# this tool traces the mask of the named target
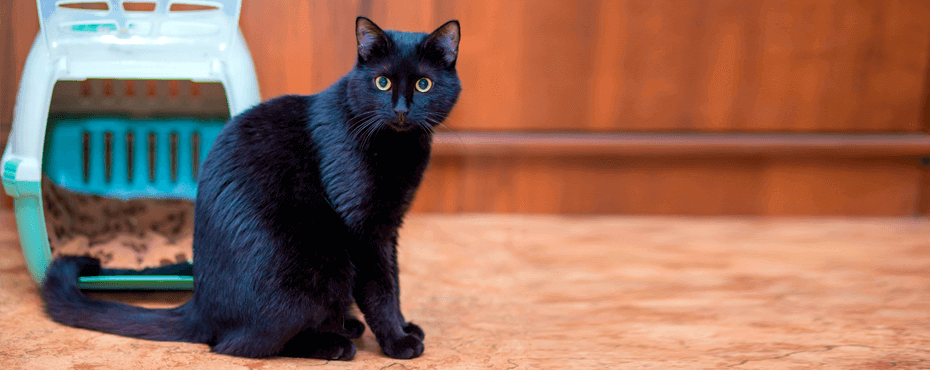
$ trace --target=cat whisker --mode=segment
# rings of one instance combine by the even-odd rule
[[[366,142],[366,146],[369,145],[372,138],[377,135],[377,134],[381,129],[385,127],[384,122],[384,120],[378,120],[377,124],[373,125],[372,127],[369,131],[369,135],[367,136],[365,140]]]
[[[417,127],[431,134],[435,132],[431,124],[430,119],[431,118],[427,117],[425,119],[426,123],[422,120],[418,120],[414,121],[416,127]]]
[[[353,129],[357,128],[359,122],[366,121],[376,116],[377,116],[378,112],[372,111],[367,111],[353,117],[349,120],[349,127],[352,127]]]
[[[351,132],[353,136],[360,137],[367,130],[373,125],[378,122],[378,115],[373,115],[369,117],[362,123],[353,128]]]
[[[360,122],[362,122],[378,114],[378,112],[374,111],[365,111],[367,112],[362,112],[362,113],[355,116],[348,120],[350,126],[352,126]]]
[[[447,124],[449,116],[441,114],[432,112],[424,112],[432,119],[431,122],[437,127],[441,127],[451,132],[456,131],[452,127]]]
[[[377,117],[375,117],[366,122],[366,123],[359,132],[359,138],[363,148],[369,146],[371,138],[375,136],[378,131],[383,127],[383,120]]]
[[[365,131],[368,126],[377,119],[374,117],[370,117],[364,121],[353,127],[351,133],[354,135],[358,135],[364,131]]]
[[[370,116],[376,113],[375,111],[365,111],[361,113],[353,116],[347,121],[349,122],[358,121],[362,119]]]
[[[455,130],[445,123],[444,117],[428,117],[428,121],[432,124],[435,130],[443,130],[447,132],[451,132],[453,133],[457,131]]]
[[[437,113],[427,112],[427,119],[430,123],[434,124],[434,129],[442,129],[446,132],[453,134],[450,136],[454,137],[459,146],[464,147],[464,143],[461,138],[461,137],[457,132],[447,125],[445,123],[448,117]]]

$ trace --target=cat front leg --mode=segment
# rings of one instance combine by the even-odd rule
[[[422,341],[425,337],[425,334],[419,326],[411,322],[407,322],[400,309],[397,310],[398,320],[402,326],[404,332],[413,335]],[[399,273],[396,253],[392,253],[391,258],[393,268],[391,272],[394,282],[395,289],[398,302],[399,302]],[[396,241],[397,237],[395,233],[391,243],[396,246]]]
[[[363,314],[369,327],[375,335],[378,342],[385,354],[392,358],[405,359],[415,358],[421,355],[424,349],[422,342],[423,334],[422,330],[415,325],[404,322],[399,306],[398,284],[395,247],[393,243],[386,243],[375,247],[375,253],[369,248],[369,254],[354,261],[357,269],[354,293],[356,303]]]

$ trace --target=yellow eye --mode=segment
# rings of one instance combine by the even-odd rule
[[[416,87],[417,91],[422,92],[427,92],[432,86],[432,81],[429,79],[424,77],[424,78],[419,79],[416,84]]]
[[[379,76],[375,78],[375,84],[378,89],[382,91],[385,91],[390,89],[391,87],[391,83],[390,79],[384,76]]]

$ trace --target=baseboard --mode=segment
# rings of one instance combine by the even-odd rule
[[[462,133],[438,133],[434,140],[434,156],[478,155],[483,156],[628,156],[734,157],[751,156],[784,157],[917,157],[930,156],[930,135],[920,133],[864,134],[754,133],[509,133],[466,132]]]
[[[911,216],[921,214],[928,203],[923,189],[928,189],[921,158],[930,156],[930,134],[706,134],[701,133],[639,134],[616,133],[596,134],[454,133],[438,135],[430,168],[412,208],[418,212],[483,212],[516,213],[709,215],[872,216]]]
[[[736,215],[803,215],[910,216],[930,213],[930,173],[920,160],[930,156],[930,134],[715,134],[693,133],[646,134],[636,133],[439,133],[435,139],[433,160],[413,206],[414,212],[482,212],[515,213]],[[2,193],[0,207],[11,208],[11,198]]]

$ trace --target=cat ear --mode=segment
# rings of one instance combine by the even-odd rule
[[[387,39],[383,30],[373,22],[367,18],[359,16],[356,21],[356,32],[358,47],[358,55],[360,60],[367,60],[371,57],[383,51],[387,43]]]
[[[458,20],[452,20],[442,25],[429,35],[425,41],[426,47],[439,52],[447,67],[452,67],[456,64],[459,43],[460,39],[460,26]]]

